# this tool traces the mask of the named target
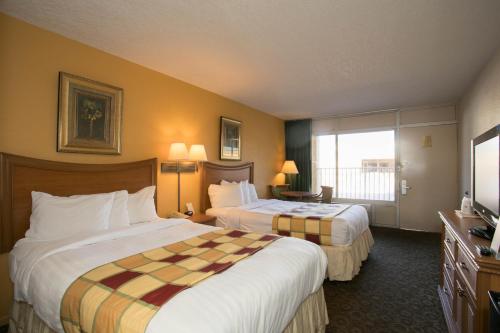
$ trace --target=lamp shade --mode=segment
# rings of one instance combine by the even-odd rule
[[[183,143],[172,143],[170,146],[169,154],[168,156],[168,160],[172,160],[176,161],[181,160],[187,160],[189,156],[187,148],[185,144]]]
[[[189,154],[189,160],[194,161],[208,161],[207,156],[204,145],[198,144],[194,144],[190,147]]]
[[[294,161],[292,160],[286,160],[283,165],[281,172],[285,174],[297,174],[299,173],[296,165]]]

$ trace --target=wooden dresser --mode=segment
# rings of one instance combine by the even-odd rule
[[[438,213],[443,222],[441,252],[441,277],[438,291],[446,321],[450,332],[489,332],[489,305],[488,290],[500,291],[500,262],[492,257],[480,256],[476,250],[476,245],[490,245],[490,241],[468,234],[469,228],[478,225],[486,225],[481,219],[465,218],[459,218],[454,211],[445,211]]]

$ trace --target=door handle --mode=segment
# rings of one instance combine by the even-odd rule
[[[403,179],[402,181],[401,179],[401,195],[405,195],[407,194],[407,190],[412,189],[410,188],[412,187],[407,185],[407,180]]]

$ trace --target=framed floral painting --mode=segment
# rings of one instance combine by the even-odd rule
[[[121,154],[121,133],[123,98],[123,90],[113,86],[66,73],[60,71],[59,78],[58,134],[57,145],[57,151],[61,152],[107,154]]]

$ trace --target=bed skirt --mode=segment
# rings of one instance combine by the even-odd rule
[[[299,333],[303,332],[320,333],[324,333],[326,326],[329,322],[323,289],[321,286],[318,291],[312,294],[302,302],[294,317],[285,329],[283,333]],[[9,322],[9,333],[55,333],[44,321],[40,319],[34,311],[32,306],[27,303],[14,301],[12,307]]]
[[[327,273],[329,280],[346,281],[352,280],[359,272],[363,261],[366,260],[371,249],[374,244],[374,240],[370,230],[368,227],[350,246],[321,246],[328,258],[328,271]]]

